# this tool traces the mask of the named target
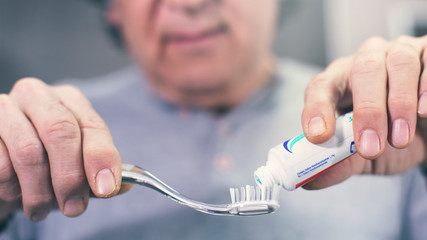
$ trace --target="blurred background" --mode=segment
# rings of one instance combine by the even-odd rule
[[[87,78],[113,71],[126,65],[130,62],[125,52],[117,48],[106,32],[101,9],[83,0],[74,1],[64,0],[33,0],[29,1],[9,0],[0,0],[0,89],[2,93],[9,91],[15,81],[21,77],[34,76],[49,82],[64,78]],[[288,57],[323,67],[335,58],[353,53],[368,37],[377,36],[392,39],[402,34],[419,36],[427,33],[427,0],[283,0],[282,15],[274,48],[277,55]]]

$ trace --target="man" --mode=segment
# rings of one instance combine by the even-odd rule
[[[87,82],[73,81],[84,93],[69,85],[49,86],[36,79],[19,80],[10,93],[0,97],[1,117],[1,215],[4,225],[3,237],[15,239],[39,238],[44,239],[241,239],[298,239],[302,238],[325,239],[393,239],[401,237],[422,237],[427,219],[427,196],[423,177],[416,168],[403,174],[385,177],[373,176],[356,176],[342,184],[320,191],[282,191],[280,211],[273,215],[250,218],[221,218],[202,214],[174,203],[152,190],[136,187],[129,192],[108,200],[90,199],[91,205],[87,208],[90,193],[99,198],[111,197],[126,189],[121,187],[121,160],[142,166],[185,194],[199,200],[213,203],[228,202],[227,187],[244,185],[252,180],[252,171],[264,163],[268,149],[281,141],[298,134],[304,89],[315,70],[289,60],[283,62],[274,60],[271,48],[278,4],[276,0],[249,3],[245,0],[112,0],[107,13],[109,22],[118,28],[136,66]],[[313,142],[323,142],[333,133],[333,111],[348,107],[354,99],[355,130],[356,142],[359,152],[310,184],[308,188],[322,188],[337,183],[356,173],[401,173],[421,162],[424,156],[424,141],[415,133],[413,101],[409,103],[410,109],[400,106],[395,107],[386,99],[385,72],[391,59],[367,57],[362,50],[352,58],[337,61],[311,82],[307,89],[305,110],[303,114],[303,129]],[[384,113],[402,111],[396,120],[411,116],[406,133],[401,120],[391,136],[392,147],[387,144]],[[383,42],[365,47],[379,55],[389,53],[390,45],[407,46],[409,40],[422,46],[410,51],[411,56],[421,53],[426,41],[422,39],[408,39],[404,44]],[[368,80],[374,90],[383,93],[374,101],[356,90]],[[415,74],[419,78],[421,69],[411,69],[411,91],[399,91],[396,96],[413,99]],[[379,109],[373,121],[365,112],[375,113],[374,109]],[[407,74],[406,68],[392,73]],[[407,87],[401,84],[395,89],[403,90]],[[412,58],[405,63],[421,62]],[[367,135],[357,133],[368,128]],[[49,212],[57,205],[60,211]],[[378,132],[382,135],[376,140],[374,135]]]

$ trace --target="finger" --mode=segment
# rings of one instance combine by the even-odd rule
[[[39,139],[37,133],[31,124],[15,103],[6,95],[0,95],[0,112],[2,113],[0,119],[0,136],[3,140],[7,148],[13,168],[18,178],[22,195],[22,201],[23,209],[27,217],[34,221],[38,221],[44,219],[48,214],[50,210],[52,202],[54,198],[50,179],[49,166],[44,151],[43,146]],[[3,167],[6,181],[5,184],[8,184],[7,180],[13,181],[13,175],[10,168],[7,165],[7,160],[3,160]]]
[[[64,85],[56,87],[55,90],[60,96],[63,103],[71,110],[78,121],[81,130],[82,136],[83,157],[86,174],[89,184],[94,194],[98,197],[110,197],[118,193],[121,185],[121,160],[118,152],[114,145],[112,138],[107,126],[99,115],[92,107],[90,103],[79,90],[73,87]]]
[[[364,159],[357,154],[355,154],[343,160],[337,164],[321,175],[317,177],[313,180],[303,186],[304,189],[313,190],[326,188],[336,184],[340,183],[349,178],[353,175],[362,173],[366,171],[370,171],[371,166],[371,162]]]
[[[423,139],[427,139],[427,119],[425,118],[419,117],[417,120],[417,130],[415,138],[416,139],[418,135],[423,141]],[[424,147],[417,150],[418,151],[422,152],[424,154],[422,157],[423,162],[421,163],[421,167],[424,173],[427,174],[427,158],[423,156],[426,154],[425,149],[424,141],[423,142],[422,146]]]
[[[375,159],[384,151],[384,147],[387,140],[388,129],[387,128],[387,108],[386,104],[387,90],[387,78],[385,60],[387,46],[387,42],[380,38],[372,38],[364,44],[355,56],[350,77],[350,83],[352,88],[353,98],[353,114],[354,118],[353,127],[354,137],[358,153],[365,158],[370,159]]]
[[[421,163],[425,157],[425,149],[424,142],[421,136],[415,135],[414,139],[408,147],[403,149],[397,149],[386,143],[384,154],[377,159],[373,160],[367,160],[363,158],[357,153],[345,159],[331,168],[327,171],[302,187],[306,189],[312,190],[325,188],[340,183],[355,174],[365,174],[386,175],[399,174]],[[402,161],[403,159],[407,161]]]
[[[22,208],[22,196],[21,191],[18,180],[9,157],[8,151],[3,141],[0,138],[0,219],[5,219],[10,214],[18,209]]]
[[[389,144],[386,145],[385,153],[378,158],[374,161],[372,172],[364,172],[364,173],[380,175],[389,175],[402,173],[415,166],[419,165],[424,160],[425,152],[425,148],[424,141],[420,135],[416,134],[412,142],[405,148],[401,149],[395,148]]]
[[[314,143],[320,143],[326,141],[334,134],[335,128],[335,113],[339,102],[343,103],[346,99],[347,91],[348,88],[347,83],[348,75],[349,75],[351,59],[349,58],[343,58],[333,62],[326,70],[311,80],[305,91],[305,103],[302,115],[303,130],[308,140]]]
[[[423,118],[427,118],[427,69],[426,71],[427,63],[427,35],[421,39],[424,42],[423,47],[423,52],[421,57],[422,65],[422,72],[420,77],[419,90],[418,114],[418,115]]]
[[[387,60],[388,83],[389,89],[387,102],[391,126],[389,137],[389,141],[391,145],[397,148],[402,148],[407,147],[412,140],[415,134],[417,115],[418,89],[421,67],[420,59],[423,47],[421,42],[417,39],[410,37],[401,37],[391,46],[387,54]]]
[[[70,111],[62,105],[59,99],[54,95],[52,90],[47,85],[40,81],[35,79],[23,79],[15,85],[10,95],[15,99],[22,110],[32,123],[37,130],[39,136],[46,150],[50,166],[50,174],[52,184],[58,205],[62,212],[68,216],[77,216],[84,212],[86,208],[89,196],[89,188],[86,181],[81,154],[81,142],[79,126],[76,120]]]
[[[21,201],[21,191],[18,180],[10,160],[8,151],[3,141],[0,138],[0,200],[10,204],[14,204]],[[5,213],[8,209],[4,209],[1,213]],[[2,219],[2,216],[0,216],[0,219]],[[15,209],[10,209],[13,210]]]

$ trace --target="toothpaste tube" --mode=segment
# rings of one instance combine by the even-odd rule
[[[257,169],[254,174],[255,180],[260,187],[270,187],[277,183],[287,190],[293,190],[307,183],[326,171],[334,165],[356,152],[353,135],[353,130],[352,125],[353,117],[353,113],[348,113],[336,119],[336,127],[335,134],[327,142],[320,144],[313,144],[308,141],[304,134],[295,137],[270,149],[266,165]]]

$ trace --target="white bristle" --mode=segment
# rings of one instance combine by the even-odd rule
[[[280,188],[279,186],[269,187],[263,187],[261,188],[257,186],[258,187],[256,187],[248,185],[247,186],[238,188],[230,188],[230,194],[232,203],[236,203],[248,201],[277,201],[279,196]]]
[[[251,195],[252,195],[251,189],[249,185],[246,185],[245,189],[246,193],[246,199],[247,201],[251,201],[252,199]]]
[[[251,199],[252,201],[256,200],[256,191],[254,186],[250,186],[251,192]]]
[[[275,185],[272,190],[273,192],[271,198],[273,200],[277,200],[279,199],[279,195],[280,191],[281,188],[276,185]]]
[[[255,198],[258,200],[261,199],[261,189],[258,187],[255,188],[256,194]]]
[[[261,190],[261,200],[266,200],[266,187],[262,187]]]
[[[241,187],[240,189],[241,193],[240,191],[240,198],[241,196],[240,201],[246,201],[246,191],[245,187]]]
[[[230,189],[230,194],[232,203],[235,203],[236,201],[236,197],[235,188],[230,188],[229,191]]]

